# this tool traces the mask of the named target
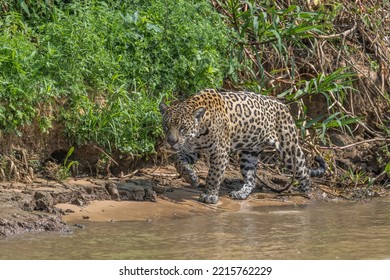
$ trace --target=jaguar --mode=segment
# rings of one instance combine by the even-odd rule
[[[162,118],[162,125],[165,135],[165,144],[175,155],[175,166],[180,176],[194,187],[199,187],[199,179],[192,167],[202,155],[209,161],[209,168],[205,187],[198,200],[201,202],[215,204],[219,199],[219,191],[231,152],[238,152],[240,159],[240,171],[244,180],[242,188],[229,194],[232,199],[247,199],[256,185],[256,170],[261,152],[267,147],[272,147],[278,152],[285,166],[299,183],[298,190],[304,192],[309,192],[311,188],[310,177],[320,177],[326,172],[326,164],[323,158],[317,155],[314,159],[320,165],[315,169],[306,168],[306,160],[300,144],[294,120],[287,106],[276,98],[250,92],[223,92],[208,88],[185,100],[169,106],[161,101],[159,108]]]

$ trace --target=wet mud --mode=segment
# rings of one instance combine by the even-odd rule
[[[288,178],[269,173],[263,170],[258,175],[258,183],[257,187],[247,200],[233,200],[229,198],[229,191],[240,189],[242,182],[238,168],[231,166],[227,169],[224,182],[220,191],[220,201],[215,205],[204,204],[197,201],[203,187],[195,189],[178,176],[173,166],[143,168],[126,176],[100,179],[96,178],[69,178],[63,182],[38,178],[29,183],[13,182],[0,182],[0,237],[4,237],[32,232],[41,232],[50,231],[71,233],[74,227],[83,227],[83,221],[111,222],[143,220],[147,222],[158,219],[167,219],[185,217],[196,215],[206,215],[217,212],[237,211],[258,206],[306,204],[314,200],[334,201],[344,199],[328,187],[317,182],[313,182],[313,190],[308,194],[303,194],[292,189],[286,192],[277,191],[290,183]],[[201,186],[204,185],[207,174],[207,166],[199,166],[196,170],[201,180]]]

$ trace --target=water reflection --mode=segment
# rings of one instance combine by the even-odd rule
[[[307,206],[285,207],[262,207],[238,212],[163,221],[149,222],[87,223],[85,229],[75,230],[74,234],[69,235],[49,234],[31,235],[0,240],[0,259],[7,259],[381,259],[390,257],[390,199],[359,203],[313,203]]]

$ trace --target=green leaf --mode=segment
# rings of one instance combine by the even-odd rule
[[[388,163],[387,164],[384,169],[384,171],[388,174],[386,175],[390,176],[390,162]]]
[[[26,3],[24,2],[26,1],[20,0],[19,3],[21,7],[29,17],[30,15],[31,17],[29,9]]]

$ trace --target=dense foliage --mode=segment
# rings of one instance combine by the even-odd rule
[[[182,92],[193,93],[205,87],[220,87],[228,68],[225,58],[228,47],[228,30],[208,1],[168,1],[0,1],[0,129],[6,133],[18,133],[23,125],[35,123],[43,132],[49,130],[53,121],[60,123],[69,137],[74,139],[77,144],[93,143],[109,149],[114,147],[124,152],[142,154],[154,152],[155,139],[160,132],[159,117],[156,104],[163,97]]]

